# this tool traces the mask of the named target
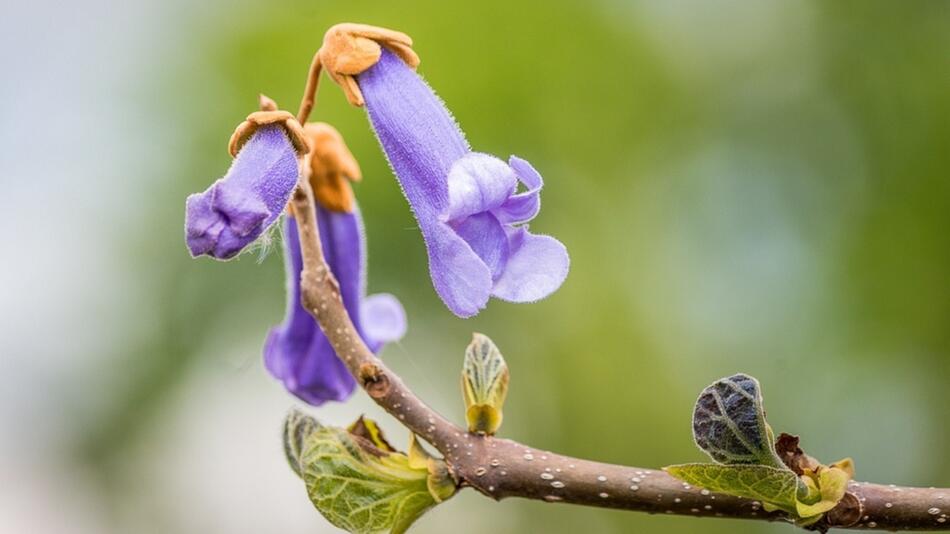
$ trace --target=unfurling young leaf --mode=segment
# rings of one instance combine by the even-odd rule
[[[760,465],[724,465],[708,463],[696,463],[670,466],[664,469],[671,475],[681,480],[712,491],[758,500],[772,504],[781,509],[794,514],[799,493],[807,491],[797,475],[790,470]]]
[[[720,379],[703,390],[695,404],[693,418],[693,433],[696,444],[716,462],[726,464],[758,464],[782,469],[787,468],[775,452],[773,432],[766,422],[759,382],[754,378],[743,373]]]
[[[806,498],[800,499],[796,506],[796,511],[799,516],[804,518],[817,516],[829,511],[840,502],[847,490],[848,483],[853,477],[854,472],[853,463],[849,457],[828,466],[820,465],[816,469],[806,472],[802,479],[809,488],[809,494]]]
[[[429,475],[426,485],[438,504],[452,496],[457,490],[455,482],[448,470],[447,464],[443,460],[433,457],[423,446],[415,434],[410,434],[410,441],[407,454],[409,466],[414,469],[426,469]]]
[[[421,444],[415,434],[410,434],[410,439],[407,453],[409,465],[414,469],[422,469],[427,468],[429,460],[433,458],[426,449]]]
[[[469,431],[491,435],[495,433],[501,425],[503,417],[503,406],[507,392],[509,380],[509,371],[500,351],[488,337],[474,332],[472,341],[466,349],[461,382],[466,408],[466,417]]]
[[[841,501],[854,472],[850,458],[825,467],[806,455],[798,446],[798,437],[783,434],[783,454],[792,453],[794,472],[781,460],[776,450],[774,435],[766,421],[759,381],[747,375],[738,374],[718,381],[705,388],[696,402],[693,417],[693,434],[697,445],[718,463],[700,463],[669,466],[664,469],[674,477],[709,490],[761,501],[766,511],[783,510],[802,527],[814,523]]]
[[[444,461],[427,455],[426,461],[421,464],[405,454],[392,450],[373,421],[363,417],[351,426],[349,430],[322,426],[311,418],[292,412],[285,425],[285,447],[292,467],[304,480],[311,501],[327,520],[338,527],[352,533],[365,534],[383,532],[402,533],[429,508],[453,495],[456,487]]]

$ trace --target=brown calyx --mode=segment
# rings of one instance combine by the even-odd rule
[[[316,200],[321,206],[331,211],[352,212],[354,208],[354,197],[349,181],[359,181],[361,177],[360,167],[338,131],[327,123],[317,122],[304,125],[304,132],[312,149],[304,159],[303,168],[308,174],[308,178]]]
[[[302,126],[290,112],[278,110],[275,102],[264,95],[260,95],[260,111],[253,112],[236,128],[230,139],[228,149],[232,157],[236,157],[241,148],[259,127],[271,124],[278,124],[283,127],[299,157],[310,152],[310,148]]]
[[[333,26],[326,32],[322,46],[315,55],[312,61],[304,94],[297,116],[299,122],[305,123],[313,107],[321,69],[326,69],[329,75],[343,90],[349,102],[356,106],[361,106],[365,103],[355,77],[377,63],[381,56],[381,47],[385,46],[394,53],[413,69],[417,67],[420,61],[418,56],[412,49],[412,39],[404,33],[370,25],[351,23],[342,23]]]
[[[387,47],[411,67],[416,68],[420,61],[418,56],[412,49],[412,39],[404,33],[364,24],[343,23],[331,27],[325,34],[323,45],[318,53],[322,64],[332,79],[342,88],[350,103],[356,106],[363,106],[364,100],[355,77],[375,64],[381,57],[381,45]]]

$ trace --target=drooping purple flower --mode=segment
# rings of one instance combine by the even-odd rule
[[[297,228],[293,219],[288,217],[284,227],[284,248],[288,285],[287,313],[284,322],[270,331],[264,347],[265,365],[272,375],[283,382],[288,390],[307,403],[318,406],[327,401],[343,401],[354,391],[355,382],[314,319],[301,305],[300,278],[303,266]],[[371,351],[378,352],[384,343],[400,339],[406,330],[405,312],[397,299],[389,294],[377,294],[365,298],[365,240],[359,211],[341,212],[327,210],[318,204],[316,208],[320,236],[326,261],[338,281],[343,302],[358,332]]]
[[[553,237],[530,233],[524,223],[533,219],[540,209],[541,176],[527,161],[512,156],[507,163],[490,155],[472,152],[462,133],[441,101],[421,78],[395,54],[383,46],[380,61],[356,77],[371,123],[417,219],[427,246],[430,274],[436,291],[451,311],[462,317],[473,316],[485,307],[490,296],[513,302],[531,302],[548,296],[563,283],[569,268],[569,258],[565,247]],[[519,193],[519,182],[525,190]]]
[[[204,192],[190,195],[186,202],[186,241],[192,256],[208,255],[219,260],[231,259],[262,235],[265,230],[274,224],[285,208],[298,178],[298,167],[295,149],[284,128],[276,123],[260,126],[250,137],[238,153],[226,175],[214,183]]]

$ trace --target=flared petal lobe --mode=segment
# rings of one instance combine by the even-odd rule
[[[204,192],[190,195],[186,202],[186,242],[192,256],[207,255],[222,261],[234,257],[261,236],[281,215],[297,182],[298,169],[295,149],[281,126],[274,124],[260,127],[243,146],[225,176],[217,181]]]
[[[271,374],[282,381],[289,391],[309,404],[318,406],[328,401],[342,401],[349,397],[355,387],[355,382],[314,319],[300,304],[300,276],[303,267],[296,224],[289,217],[284,227],[284,246],[288,285],[287,313],[283,324],[272,329],[265,344],[264,353],[265,365]],[[405,331],[405,313],[398,301],[390,295],[376,295],[364,299],[365,287],[364,237],[359,213],[333,212],[317,206],[319,230],[325,258],[339,284],[343,302],[360,336],[373,352],[379,352],[384,342],[398,340]]]
[[[469,317],[475,315],[486,305],[490,295],[492,284],[492,273],[468,243],[446,224],[438,221],[427,220],[419,223],[425,240],[428,255],[430,274],[436,292],[450,310],[460,317]]]
[[[430,274],[437,293],[451,311],[461,317],[470,317],[483,309],[491,296],[515,302],[527,302],[544,298],[559,287],[567,275],[569,262],[565,247],[553,237],[532,235],[523,227],[513,226],[534,219],[540,209],[541,176],[527,161],[513,156],[507,163],[491,155],[471,152],[463,135],[442,102],[415,72],[384,46],[380,60],[357,78],[371,123],[417,220],[427,246]]]
[[[512,155],[509,159],[509,165],[513,169],[522,185],[528,189],[524,192],[512,195],[502,204],[496,212],[497,217],[501,222],[510,224],[523,223],[532,220],[540,211],[540,192],[543,186],[543,180],[540,174],[527,161]]]
[[[532,234],[524,227],[508,229],[508,238],[509,258],[504,272],[495,282],[491,295],[503,300],[520,303],[533,302],[544,298],[556,290],[564,282],[569,270],[569,257],[565,246],[553,237]]]

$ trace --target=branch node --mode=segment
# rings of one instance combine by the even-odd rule
[[[864,511],[864,507],[860,499],[853,492],[847,492],[835,508],[829,511],[824,518],[824,522],[833,527],[849,527],[858,523],[862,518]]]
[[[390,392],[390,382],[388,378],[381,368],[373,363],[362,363],[359,367],[359,380],[362,386],[372,398],[376,399],[384,397]]]

